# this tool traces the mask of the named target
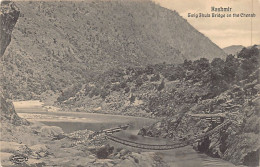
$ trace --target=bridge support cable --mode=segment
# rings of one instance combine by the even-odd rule
[[[136,148],[152,150],[166,150],[175,149],[179,148],[184,147],[197,142],[203,139],[216,133],[220,130],[231,124],[231,122],[230,120],[226,120],[221,124],[217,126],[213,129],[205,133],[185,141],[181,142],[177,142],[172,144],[158,145],[149,144],[143,143],[139,143],[131,141],[114,136],[108,133],[104,133],[106,134],[106,138],[114,142],[122,144],[128,146]]]

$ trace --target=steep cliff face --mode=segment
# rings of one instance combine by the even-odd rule
[[[1,56],[0,54],[1,58],[4,53],[6,48],[9,44],[11,40],[11,34],[14,27],[18,19],[20,13],[16,6],[12,3],[8,1],[5,1],[1,2],[1,13],[0,17],[1,23],[1,52],[0,50]]]
[[[245,86],[236,86],[213,99],[208,99],[207,102],[201,104],[194,107],[194,112],[201,113],[202,108],[207,105],[212,106],[214,103],[221,107],[221,111],[225,111],[227,118],[231,120],[232,124],[213,135],[202,140],[198,143],[194,143],[194,149],[214,157],[224,159],[238,165],[257,166],[259,165],[259,157],[260,143],[259,136],[260,119],[259,115],[260,103],[259,93],[260,89],[260,84],[255,81],[256,80],[250,81],[247,80]],[[184,116],[177,116],[172,118],[170,117],[166,118],[162,121],[141,130],[138,134],[150,136],[159,136],[167,138],[171,138],[175,141],[177,140],[188,139],[196,134],[210,130],[210,123],[204,119],[190,117],[188,114]],[[220,112],[215,110],[211,112],[214,114]],[[257,78],[256,73],[250,77]],[[244,100],[243,96],[247,96]]]
[[[0,57],[2,58],[4,52],[9,44],[11,40],[11,34],[14,27],[17,21],[19,16],[19,12],[17,8],[14,4],[13,2],[5,1],[1,3],[1,9],[0,7],[1,13],[0,17],[1,23],[1,53]],[[0,110],[0,120],[2,121],[7,120],[13,124],[18,125],[23,124],[28,122],[24,120],[19,117],[16,113],[13,105],[12,102],[7,99],[7,95],[4,90],[2,86],[0,86],[0,103],[1,101]],[[4,77],[3,72],[1,69],[1,77]],[[0,63],[3,64],[3,62]]]
[[[210,72],[200,78],[196,78],[191,82],[188,80],[179,85],[184,86],[187,81],[190,83],[196,80],[196,82],[182,90],[180,95],[176,96],[164,96],[158,100],[161,104],[154,100],[155,104],[151,108],[161,115],[165,117],[163,120],[147,128],[143,128],[139,134],[151,136],[160,136],[173,139],[174,141],[179,140],[188,139],[200,133],[206,132],[213,128],[215,125],[197,115],[197,117],[192,118],[191,115],[196,114],[225,114],[227,119],[229,119],[232,123],[218,133],[202,140],[199,144],[197,143],[193,146],[198,150],[211,156],[225,159],[235,164],[239,164],[251,166],[259,166],[260,134],[259,135],[260,120],[260,100],[259,96],[260,92],[259,71],[260,53],[256,45],[251,48],[246,48],[239,52],[236,59],[234,56],[228,56],[225,67],[221,66],[225,63],[219,60],[211,62]],[[204,96],[202,90],[206,90],[204,86],[195,91],[199,83],[203,83],[203,80],[213,85],[212,89]],[[213,97],[210,94],[214,93],[218,89],[218,95]],[[176,87],[173,94],[176,94],[181,87]],[[160,102],[171,98],[173,102],[169,101],[165,103]],[[172,105],[171,109],[169,104],[173,104],[177,101],[179,104]],[[178,101],[178,96],[185,97]],[[210,76],[211,72],[211,76],[208,80],[205,76]],[[219,89],[218,87],[227,87],[224,89]],[[225,77],[220,77],[224,75]]]
[[[1,122],[3,121],[7,121],[15,125],[27,124],[29,123],[25,120],[19,117],[15,111],[14,107],[12,102],[6,98],[6,94],[5,96],[2,90],[0,92],[0,103],[1,101],[0,110],[0,118]]]
[[[198,150],[210,155],[214,157],[219,157],[224,159],[230,161],[235,164],[241,164],[251,166],[259,166],[259,152],[260,148],[259,133],[259,127],[260,122],[259,111],[260,98],[256,96],[250,98],[247,102],[242,103],[242,107],[240,109],[237,113],[229,113],[229,116],[232,121],[231,125],[225,129],[224,129],[217,134],[207,139],[208,143],[207,146],[206,140],[202,141],[203,145],[199,145],[198,147],[202,146],[205,150]],[[259,84],[253,87],[259,91]],[[237,105],[231,105],[231,107],[235,107]]]

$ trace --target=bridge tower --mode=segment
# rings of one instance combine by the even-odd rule
[[[209,116],[204,118],[211,123],[211,125],[209,129],[208,129],[206,133],[209,131],[210,131],[216,127],[224,122],[225,118],[220,116]],[[198,151],[202,152],[206,152],[209,148],[211,141],[209,136],[206,137],[202,139],[198,142]],[[225,129],[220,129],[220,136],[225,133]]]

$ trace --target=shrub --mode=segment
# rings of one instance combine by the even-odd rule
[[[143,81],[141,77],[138,77],[135,81],[135,83],[136,87],[140,87],[143,83]]]
[[[146,70],[144,70],[147,75],[150,75],[154,73],[154,69],[153,69],[152,65],[148,65],[145,69]]]
[[[102,159],[106,159],[112,152],[113,154],[114,147],[111,147],[107,145],[104,147],[99,148],[96,152],[97,158]]]
[[[130,88],[128,87],[125,88],[125,93],[128,93],[130,90]]]
[[[168,76],[167,79],[169,81],[173,81],[178,79],[176,75],[172,74]]]
[[[184,68],[188,70],[191,70],[192,68],[192,61],[190,60],[185,59],[183,65]]]
[[[104,89],[101,89],[100,93],[100,97],[104,99],[107,98],[105,97],[109,95],[109,91],[107,91],[107,90],[103,88]]]
[[[155,82],[160,80],[160,75],[159,74],[155,74],[151,77],[150,81],[153,82]]]
[[[200,71],[204,70],[209,69],[210,65],[209,60],[205,58],[200,58],[200,59],[193,62],[193,67],[195,71]]]
[[[71,97],[75,96],[75,95],[81,88],[81,84],[75,84],[71,86],[62,91],[61,90],[61,94],[57,99],[58,103],[59,102],[67,100]]]
[[[127,87],[127,83],[124,81],[120,82],[120,83],[119,87],[122,88],[123,88]]]
[[[134,103],[135,102],[135,98],[137,98],[132,94],[131,94],[130,98],[129,101],[130,99],[130,104]]]
[[[160,91],[161,91],[165,86],[164,78],[158,87],[157,90]]]

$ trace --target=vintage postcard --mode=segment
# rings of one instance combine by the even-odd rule
[[[260,138],[259,132],[260,124],[260,73],[260,0],[74,0],[1,0],[1,24],[0,93],[1,97],[0,166],[6,167],[158,167],[210,167],[259,166]]]

